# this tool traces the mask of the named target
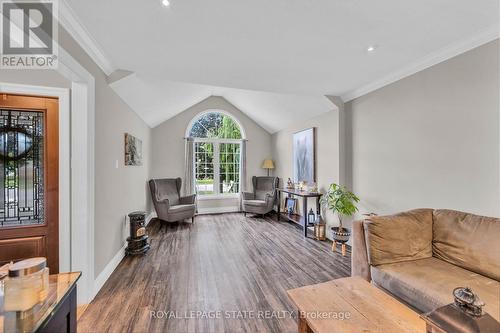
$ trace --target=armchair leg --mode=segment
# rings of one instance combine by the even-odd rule
[[[247,212],[245,210],[244,215],[245,218],[247,216]]]
[[[192,220],[192,224],[194,224],[195,218],[193,215]]]

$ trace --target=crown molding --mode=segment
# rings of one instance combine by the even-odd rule
[[[447,46],[425,57],[418,60],[403,68],[366,85],[343,94],[341,97],[343,101],[347,102],[367,94],[390,84],[447,60],[499,38],[500,36],[500,31],[498,26],[484,31],[471,38]]]
[[[59,21],[62,27],[66,30],[101,69],[107,76],[116,71],[112,63],[107,57],[99,45],[80,21],[74,11],[65,0],[59,0]]]

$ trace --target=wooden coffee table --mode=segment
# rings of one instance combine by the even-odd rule
[[[312,332],[319,333],[376,332],[386,333],[391,332],[409,332],[413,333],[426,331],[425,323],[418,314],[385,292],[359,277],[343,278],[319,284],[299,288],[287,291],[288,295],[297,307],[299,316],[298,333]]]

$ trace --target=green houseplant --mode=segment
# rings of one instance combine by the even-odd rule
[[[345,216],[353,216],[358,210],[356,205],[359,201],[358,197],[344,186],[332,183],[329,188],[326,194],[322,196],[320,203],[334,213],[337,213],[339,220],[339,227],[332,227],[332,233],[335,240],[341,242],[346,242],[350,235],[347,229],[343,228],[342,218]]]

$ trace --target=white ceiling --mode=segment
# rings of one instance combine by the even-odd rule
[[[473,44],[498,35],[499,19],[499,0],[425,0],[413,1],[391,0],[271,0],[170,0],[171,6],[166,8],[161,5],[161,0],[67,0],[76,15],[100,47],[113,67],[133,71],[138,75],[115,84],[120,95],[151,125],[167,118],[204,98],[214,87],[228,87],[234,89],[222,89],[221,94],[271,131],[280,130],[283,126],[267,119],[266,110],[272,110],[277,119],[311,116],[310,108],[319,113],[329,110],[321,107],[324,95],[351,96],[356,92],[365,91],[375,82],[387,81],[406,68],[417,68],[454,50],[466,50],[466,44]],[[367,53],[366,47],[375,44],[379,46],[375,52]],[[141,97],[131,93],[135,88],[141,89]],[[268,96],[261,92],[277,93]],[[306,104],[312,100],[313,106]]]
[[[273,133],[292,124],[296,121],[310,118],[332,110],[336,108],[325,96],[304,96],[263,92],[255,91],[167,81],[162,79],[142,78],[138,75],[131,75],[112,84],[113,89],[135,110],[140,110],[140,115],[149,126],[154,127],[175,115],[210,96],[222,96],[228,101],[250,117],[268,132]]]

